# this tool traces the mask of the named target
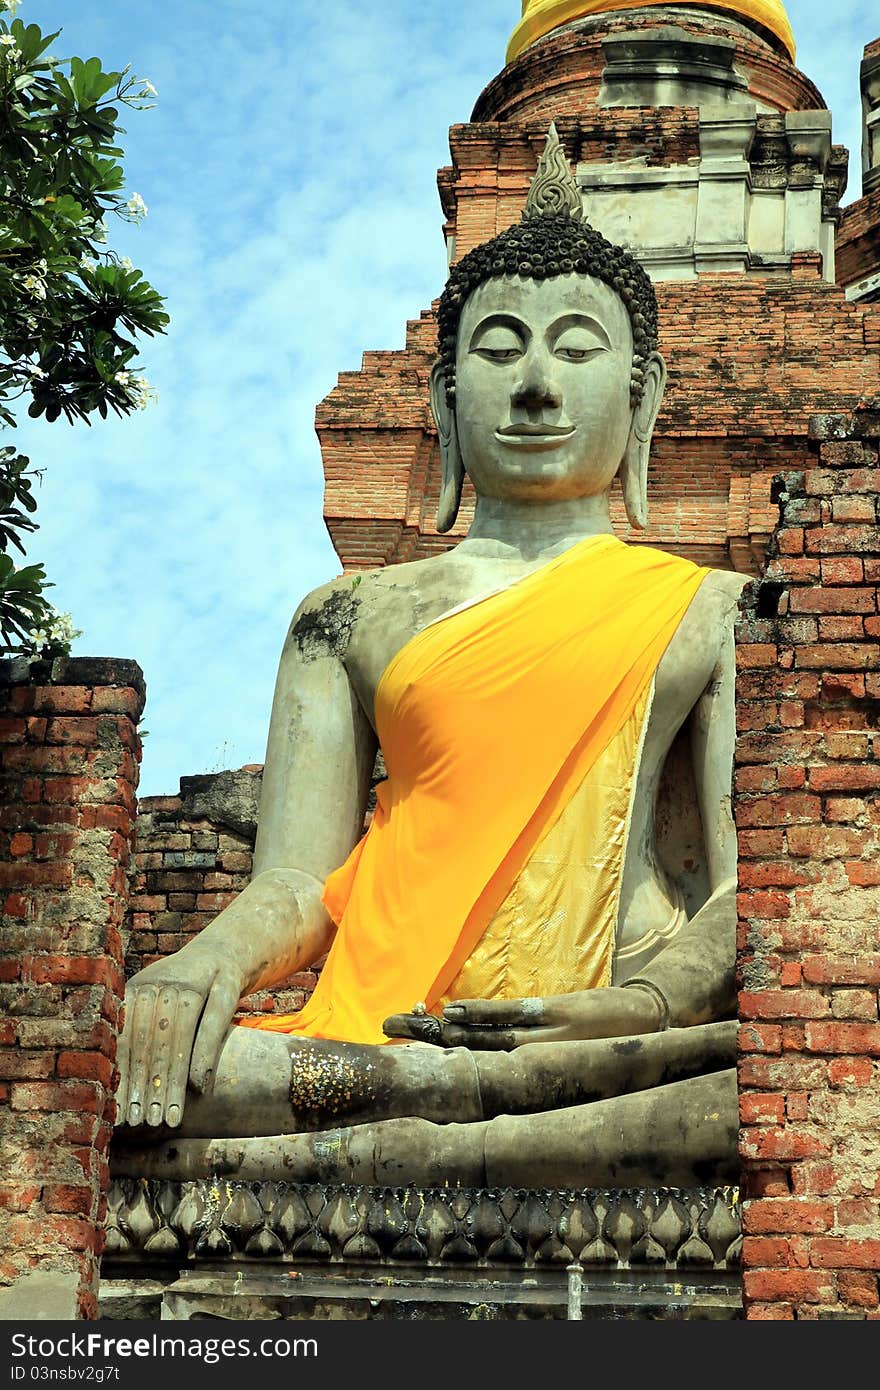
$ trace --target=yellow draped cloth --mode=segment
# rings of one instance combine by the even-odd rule
[[[593,763],[573,795],[547,829],[440,1003],[463,999],[540,997],[607,986],[611,981],[617,933],[619,900],[633,797],[640,760],[642,736],[654,683],[639,698],[630,717]],[[673,910],[669,927],[680,925]]]
[[[386,1043],[382,1021],[424,1000],[431,1011],[487,975],[483,965],[469,976],[467,965],[509,950],[518,911],[548,911],[534,898],[543,860],[539,850],[611,747],[620,770],[615,820],[632,784],[640,729],[658,663],[708,570],[683,559],[603,535],[585,539],[506,589],[454,611],[416,634],[387,665],[375,695],[376,725],[389,777],[377,788],[377,808],[368,832],[325,884],[323,902],[339,929],[315,991],[299,1014],[248,1019],[245,1026],[292,1034],[365,1043]],[[564,962],[572,989],[607,983],[617,914],[609,872],[619,881],[624,834],[617,830],[618,851],[604,858],[604,881],[583,889],[605,904],[601,939],[579,947],[594,956],[593,980],[584,980],[576,961]],[[517,968],[501,971],[488,967],[514,993],[535,993]],[[601,862],[608,817],[593,815],[593,860]],[[600,804],[616,784],[605,766],[604,789],[593,787]],[[537,948],[546,951],[554,932],[546,920]],[[574,840],[570,852],[584,865],[584,847]],[[517,897],[517,883],[530,889]]]
[[[594,14],[643,7],[645,0],[523,0],[522,17],[512,36],[507,49],[506,60],[509,64],[532,44],[559,27]],[[720,8],[741,19],[753,20],[780,40],[793,61],[795,57],[795,42],[789,19],[781,0],[714,0],[713,8]],[[681,3],[699,5],[701,0],[680,0]],[[648,0],[656,5],[659,0]]]

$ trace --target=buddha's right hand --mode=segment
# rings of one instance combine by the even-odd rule
[[[207,948],[196,941],[166,960],[156,962],[133,977],[126,988],[124,1026],[119,1042],[117,1061],[120,1077],[117,1099],[117,1125],[177,1127],[181,1122],[188,1083],[199,1093],[209,1089],[223,1043],[245,985],[241,968],[231,955]]]

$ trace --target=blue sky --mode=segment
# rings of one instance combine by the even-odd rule
[[[467,119],[481,87],[500,69],[520,0],[448,0],[442,5],[354,0],[179,0],[173,5],[145,5],[142,0],[23,0],[19,17],[63,32],[54,49],[60,55],[101,56],[107,67],[130,65],[159,89],[157,109],[128,114],[125,163],[129,189],[141,193],[151,212],[141,227],[111,226],[110,245],[135,261],[166,299],[173,321],[167,338],[146,342],[140,365],[159,392],[158,404],[126,420],[74,427],[29,422],[18,431],[18,444],[46,473],[39,493],[41,529],[30,551],[57,584],[50,597],[83,631],[74,654],[134,658],[149,687],[141,795],[174,792],[181,775],[262,762],[278,654],[291,614],[306,592],[340,571],[323,523],[321,459],[313,425],[315,405],[367,349],[402,347],[406,318],[417,316],[443,288],[445,261],[435,175],[448,160],[448,125]],[[860,195],[858,68],[862,49],[880,30],[874,0],[790,0],[799,64],[816,82],[834,114],[834,139],[851,149],[849,200]]]

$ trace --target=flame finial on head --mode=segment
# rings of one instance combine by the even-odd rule
[[[530,189],[523,215],[523,221],[538,217],[559,215],[568,212],[572,217],[583,220],[582,201],[580,192],[561,143],[554,120],[549,127],[545,147]]]

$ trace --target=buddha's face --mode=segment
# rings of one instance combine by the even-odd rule
[[[592,277],[575,273],[539,282],[511,277],[495,278],[478,287],[467,301],[460,320],[456,368],[456,418],[461,457],[479,495],[546,502],[606,492],[621,463],[632,423],[630,392],[633,345],[631,325],[625,305],[612,288]]]

